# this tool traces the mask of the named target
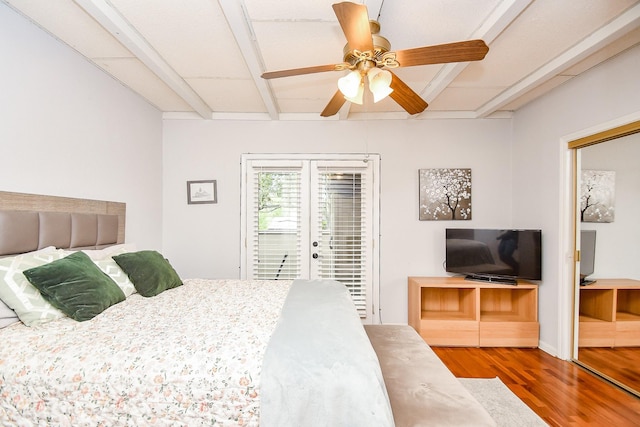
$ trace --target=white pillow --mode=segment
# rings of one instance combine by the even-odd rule
[[[26,278],[22,272],[27,269],[47,264],[63,257],[63,253],[52,246],[36,251],[0,259],[0,299],[9,307],[13,309],[23,323],[28,326],[34,326],[67,316],[45,300],[40,293]]]
[[[132,252],[136,251],[136,245],[128,243],[129,244],[120,244],[107,247],[102,249],[96,250],[82,250],[93,260],[101,260],[107,258],[111,258],[112,256],[127,252]],[[70,250],[65,252],[70,253]]]
[[[0,299],[0,329],[20,321],[16,313]]]
[[[111,257],[99,260],[91,260],[116,283],[127,297],[136,292],[135,286],[130,280],[128,276]]]
[[[133,244],[120,244],[97,250],[81,250],[91,258],[93,262],[117,284],[127,297],[136,292],[135,287],[127,275],[117,264],[112,258],[113,256],[129,252],[134,252],[137,247]],[[60,250],[66,256],[74,252],[67,250]]]

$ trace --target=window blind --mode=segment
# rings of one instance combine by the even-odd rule
[[[366,317],[367,299],[366,272],[368,265],[366,246],[369,236],[367,236],[367,219],[366,192],[366,176],[357,171],[341,172],[320,169],[318,180],[318,212],[316,225],[321,241],[318,246],[318,256],[317,270],[319,278],[336,280],[344,284],[349,290],[358,311],[362,317]]]
[[[292,279],[300,277],[300,272],[301,223],[301,172],[296,170],[271,170],[267,168],[257,168],[253,170],[252,190],[254,211],[258,213],[252,217],[251,249],[252,261],[250,277],[267,280]]]

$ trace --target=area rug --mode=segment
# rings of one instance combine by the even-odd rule
[[[499,427],[510,427],[514,426],[527,427],[548,426],[545,422],[532,410],[517,397],[498,377],[487,379],[479,379],[473,378],[469,379],[461,378],[459,379],[462,384],[487,411],[496,422]]]

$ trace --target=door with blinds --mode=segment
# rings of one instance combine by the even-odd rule
[[[348,288],[363,322],[377,321],[378,293],[378,234],[379,196],[378,189],[379,155],[356,155],[310,156],[294,155],[277,158],[273,156],[245,155],[242,160],[243,170],[243,232],[242,277],[249,279],[280,280],[300,278],[337,280]]]

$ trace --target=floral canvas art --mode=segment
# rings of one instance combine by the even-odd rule
[[[609,223],[614,221],[615,211],[614,201],[615,199],[615,171],[591,170],[583,170],[581,176],[581,186],[580,213],[582,222],[592,222]]]
[[[446,168],[441,169],[419,169],[419,220],[471,220],[471,169],[465,168]]]

